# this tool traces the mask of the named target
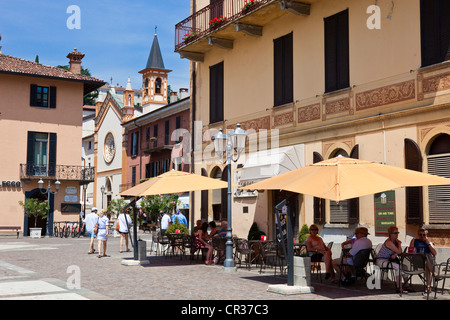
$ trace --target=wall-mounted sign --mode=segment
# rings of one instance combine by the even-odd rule
[[[375,194],[374,197],[375,219],[375,234],[382,234],[386,235],[388,233],[387,230],[390,226],[396,225],[395,202],[395,191],[391,190]]]
[[[2,187],[22,187],[22,185],[21,181],[2,181],[1,184]]]
[[[78,191],[77,187],[70,186],[65,188],[65,193],[68,194],[77,194],[78,192]]]
[[[78,202],[78,196],[76,195],[67,195],[67,193],[64,197],[64,201],[67,202]]]

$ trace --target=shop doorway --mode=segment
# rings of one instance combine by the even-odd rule
[[[52,236],[53,232],[53,227],[52,229],[53,221],[53,214],[54,202],[53,195],[50,195],[49,204],[50,208],[49,213],[46,218],[38,217],[37,219],[33,216],[24,216],[24,236],[30,236],[30,228],[34,228],[36,223],[36,228],[42,228],[42,235],[48,235]],[[43,201],[47,200],[47,194],[43,194],[38,188],[33,190],[25,193],[25,201],[28,199],[38,199],[39,201]],[[47,222],[48,224],[48,231],[47,228]]]

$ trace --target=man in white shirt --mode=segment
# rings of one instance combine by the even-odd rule
[[[369,233],[367,228],[363,227],[360,227],[355,229],[356,240],[353,244],[350,250],[343,258],[345,263],[351,266],[353,265],[353,257],[361,250],[368,249],[372,249],[372,242],[366,237]],[[341,273],[340,266],[341,262],[341,258],[333,259],[333,266],[337,274],[341,274],[341,281],[347,280],[345,281],[349,282],[347,281],[351,279],[345,279],[344,271]],[[354,276],[353,271],[355,270],[351,270],[353,276]]]
[[[94,243],[94,239],[96,236],[93,231],[94,227],[98,220],[97,210],[98,211],[97,207],[93,207],[90,214],[87,215],[84,221],[85,225],[85,229],[88,233],[90,237],[90,243],[89,252],[87,253],[91,254],[95,252],[93,245]]]
[[[164,213],[163,217],[161,219],[161,232],[164,233],[165,233],[168,228],[171,221],[170,215],[168,213]]]

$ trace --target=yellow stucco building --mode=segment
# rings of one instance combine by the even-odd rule
[[[251,134],[246,155],[232,167],[234,182],[245,184],[338,155],[343,155],[446,176],[450,175],[450,70],[449,31],[450,11],[448,1],[430,0],[405,0],[385,1],[351,0],[334,1],[254,0],[248,8],[243,0],[191,0],[191,15],[176,25],[175,50],[183,57],[191,60],[192,124],[195,148],[194,156],[195,172],[226,180],[224,166],[215,160],[210,138],[221,128],[231,130],[238,123]],[[426,226],[436,246],[448,246],[450,242],[450,213],[446,204],[450,199],[449,186],[400,189],[388,194],[393,205],[389,221],[381,223],[375,195],[336,203],[298,194],[298,212],[294,219],[297,229],[304,224],[319,223],[322,236],[329,241],[342,241],[353,234],[355,226],[367,226],[375,243],[386,238],[385,229],[392,224],[398,225],[404,244],[416,235],[419,226]],[[233,233],[245,238],[253,221],[273,239],[275,235],[274,206],[286,196],[277,192],[232,194]],[[224,218],[224,202],[219,190],[194,194],[195,218],[220,220]],[[265,149],[277,149],[279,154],[276,161],[260,153]]]

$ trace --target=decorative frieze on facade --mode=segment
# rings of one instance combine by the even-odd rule
[[[286,113],[276,114],[274,116],[274,127],[279,127],[293,125],[294,123],[294,112],[284,112]]]
[[[445,73],[428,75],[420,74],[417,76],[418,86],[418,100],[420,101],[429,97],[433,97],[437,94],[450,93],[450,71]],[[449,92],[444,92],[448,90]]]
[[[356,111],[359,111],[367,109],[381,106],[405,101],[415,99],[415,82],[416,81],[412,80],[401,82],[362,92],[356,94]]]
[[[316,103],[316,104],[309,105],[301,107],[298,108],[298,123],[301,123],[315,120],[319,120],[321,116],[320,107],[320,103]]]

